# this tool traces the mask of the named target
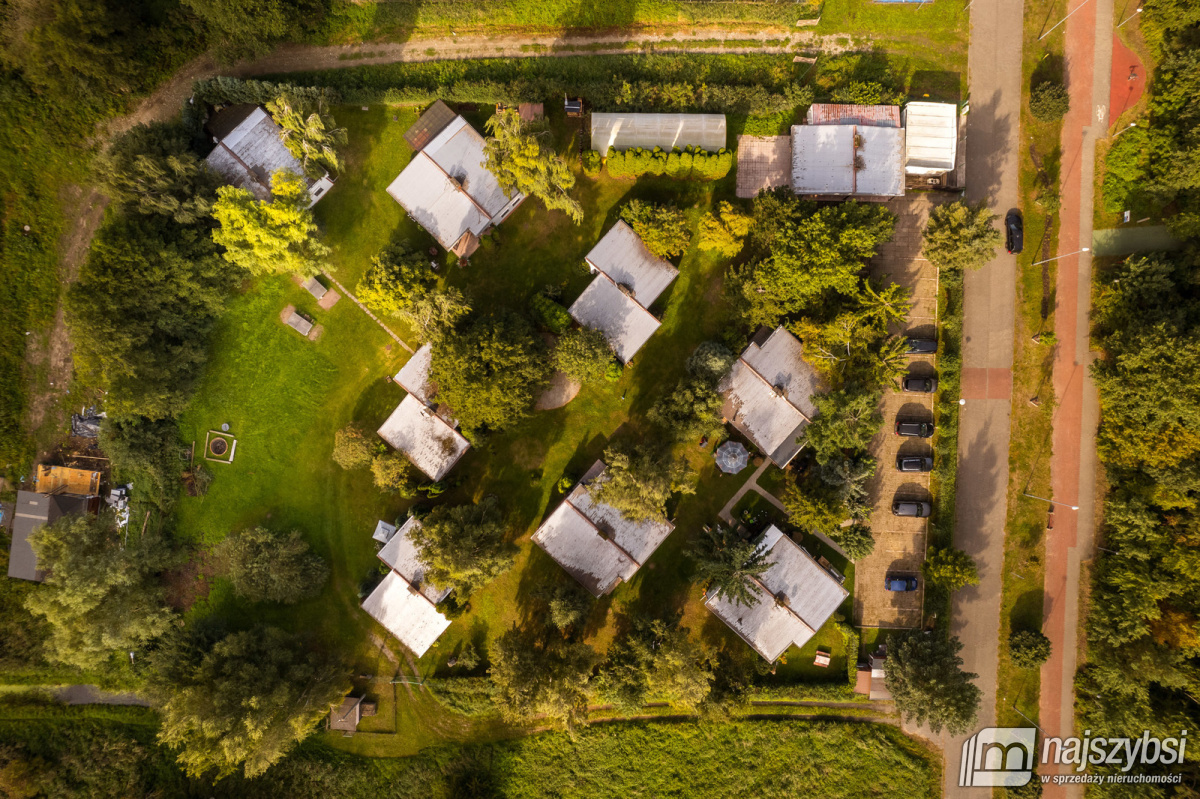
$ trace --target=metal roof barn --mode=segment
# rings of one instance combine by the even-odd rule
[[[955,168],[957,149],[957,105],[943,103],[913,102],[906,105],[903,111],[905,131],[905,172],[912,175],[933,175],[945,173]]]
[[[799,195],[863,196],[887,197],[904,196],[904,133],[903,129],[849,125],[805,125],[792,127],[792,188]]]
[[[334,183],[327,174],[316,181],[307,177],[300,163],[285,146],[281,138],[281,129],[261,107],[249,105],[240,105],[218,112],[211,129],[225,135],[214,135],[215,147],[205,162],[229,184],[247,189],[260,201],[271,201],[270,178],[276,171],[285,170],[293,172],[305,181],[312,207]]]
[[[726,147],[727,127],[725,114],[595,113],[591,114],[591,141],[593,149],[605,155],[610,147],[620,150],[638,147],[649,149],[659,147],[668,152],[677,147],[681,149],[694,145],[712,153]]]
[[[810,125],[856,125],[866,127],[880,127],[901,128],[901,115],[899,106],[891,105],[866,105],[822,103],[810,105],[805,121]]]

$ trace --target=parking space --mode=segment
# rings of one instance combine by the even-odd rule
[[[921,625],[924,585],[920,570],[926,553],[927,519],[893,515],[892,508],[894,501],[931,502],[928,473],[898,471],[897,457],[932,457],[932,446],[927,438],[898,436],[895,432],[896,421],[933,422],[933,394],[900,391],[899,381],[894,391],[885,394],[882,403],[884,426],[869,447],[879,466],[869,486],[873,509],[869,522],[876,542],[873,554],[856,563],[854,616],[857,624],[868,627],[905,628]],[[937,270],[921,257],[921,236],[930,211],[936,203],[953,201],[955,195],[920,191],[887,204],[897,216],[896,233],[870,265],[871,277],[897,283],[909,289],[913,305],[906,321],[892,327],[896,334],[919,338],[934,338],[936,333]],[[915,355],[909,357],[908,376],[937,378],[936,355]],[[912,575],[920,577],[916,591],[897,592],[885,590],[885,575]]]

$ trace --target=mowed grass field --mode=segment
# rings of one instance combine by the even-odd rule
[[[288,277],[250,282],[222,318],[204,381],[181,425],[200,453],[206,432],[226,422],[238,440],[234,464],[211,464],[216,476],[206,498],[181,498],[177,518],[180,534],[202,546],[214,544],[234,529],[257,524],[301,531],[332,567],[333,577],[319,597],[292,607],[248,605],[236,599],[222,579],[191,614],[218,614],[247,624],[262,621],[314,633],[353,656],[357,670],[385,681],[396,671],[368,640],[371,632],[387,636],[359,607],[363,586],[380,569],[371,535],[377,519],[396,520],[413,503],[376,492],[369,471],[344,472],[330,460],[335,431],[353,420],[374,431],[404,396],[402,389],[387,380],[410,356],[346,297],[327,312]],[[728,262],[699,251],[694,243],[679,262],[679,276],[654,307],[663,324],[617,382],[585,387],[566,407],[535,414],[470,450],[446,479],[450,488],[433,502],[454,504],[497,495],[520,553],[513,568],[470,597],[470,606],[416,665],[421,677],[450,673],[445,664],[470,640],[479,650],[515,624],[538,623],[534,591],[572,580],[529,537],[562,496],[555,486],[564,475],[578,478],[614,440],[634,441],[657,435],[644,419],[655,400],[673,390],[694,347],[729,327],[720,290]],[[557,287],[568,305],[589,282],[582,257],[615,221],[621,205],[632,198],[675,203],[686,210],[694,226],[715,201],[733,196],[733,175],[719,182],[581,180],[577,190],[586,212],[581,226],[529,199],[489,237],[467,266],[440,266],[439,279],[464,291],[480,312],[505,308],[524,313],[531,297],[546,286]],[[350,132],[346,171],[315,212],[333,252],[331,273],[351,291],[378,250],[395,239],[425,251],[433,242],[384,191],[412,156],[402,135],[417,116],[411,109],[338,107],[334,115]],[[605,650],[619,614],[681,614],[684,624],[711,645],[752,654],[741,640],[703,607],[685,548],[751,474],[723,475],[714,466],[711,446],[680,446],[696,472],[696,490],[672,506],[676,530],[630,582],[594,604],[586,625],[588,643]],[[409,752],[433,743],[509,734],[502,729],[450,720],[428,693],[396,689],[369,728],[397,735],[382,751]],[[803,651],[791,651],[774,680],[845,681],[846,654],[840,633],[830,623]],[[312,343],[281,323],[279,313],[289,303],[312,316],[325,331]],[[578,151],[578,132],[561,116],[551,119],[556,143],[565,152]],[[816,648],[832,651],[835,661],[828,670],[811,666]],[[491,109],[463,108],[479,130]],[[397,319],[388,324],[414,348],[420,344]]]

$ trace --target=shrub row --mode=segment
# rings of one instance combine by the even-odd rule
[[[701,149],[688,146],[684,151],[675,147],[669,154],[657,146],[652,150],[634,148],[621,152],[609,147],[606,162],[609,175],[614,178],[635,178],[642,175],[662,175],[676,179],[715,180],[725,177],[733,166],[733,152],[723,148],[715,153],[709,153]]]

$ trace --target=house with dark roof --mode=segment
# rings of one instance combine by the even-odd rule
[[[589,270],[597,276],[568,310],[577,323],[603,333],[620,361],[627,364],[662,323],[648,310],[678,274],[678,270],[667,261],[651,254],[635,231],[624,220],[619,220],[601,239],[584,258]]]
[[[616,509],[593,498],[590,489],[604,479],[605,464],[598,460],[535,533],[532,540],[596,597],[611,593],[620,582],[628,582],[673,530],[673,525],[665,521],[653,520],[630,520]]]
[[[29,541],[30,535],[43,526],[53,523],[65,515],[95,513],[99,510],[99,496],[66,493],[61,487],[56,494],[18,491],[13,521],[8,573],[8,577],[42,583],[47,573],[39,567],[37,558]]]
[[[705,606],[766,660],[773,663],[792,646],[803,647],[831,617],[849,594],[846,587],[799,545],[772,524],[763,534],[758,547],[772,565],[758,578],[751,578],[750,592],[758,600],[750,605],[744,605],[710,590],[705,598]]]
[[[459,115],[439,127],[443,113],[434,105],[409,132],[412,136],[410,143],[425,142],[400,174],[387,188],[387,193],[400,204],[413,219],[424,228],[447,250],[466,258],[477,249],[484,233],[507,218],[526,197],[522,193],[505,191],[485,165],[484,139]]]
[[[205,162],[230,185],[248,189],[259,201],[270,201],[272,197],[270,179],[277,170],[289,170],[305,180],[311,208],[333,187],[334,179],[327,173],[316,179],[307,176],[301,164],[285,146],[281,137],[282,130],[262,107],[251,104],[240,104],[227,107],[216,113],[206,126],[215,145]]]
[[[410,518],[390,536],[378,553],[379,558],[391,570],[362,604],[362,608],[419,658],[424,654],[451,623],[436,607],[450,594],[451,589],[440,587],[426,580],[426,567],[410,536],[421,524],[416,518]]]
[[[818,414],[812,397],[823,387],[814,368],[803,360],[803,344],[782,326],[771,332],[761,331],[743,353],[720,386],[725,398],[722,413],[725,420],[746,437],[765,455],[781,468],[787,465],[803,447],[800,440],[808,424]]]

